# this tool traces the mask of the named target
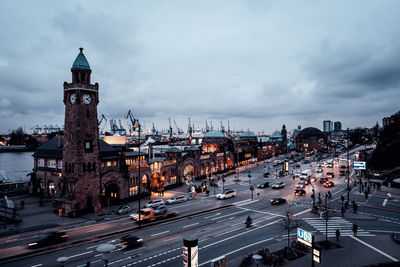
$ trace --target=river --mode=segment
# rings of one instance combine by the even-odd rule
[[[23,180],[28,180],[31,178],[26,176],[28,173],[32,172],[33,166],[34,165],[32,156],[33,152],[4,152],[0,154],[0,171],[5,171],[8,177],[12,180],[18,181]]]

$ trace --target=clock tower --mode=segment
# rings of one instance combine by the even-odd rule
[[[98,83],[91,84],[91,70],[88,62],[83,52],[83,48],[80,48],[80,52],[76,58],[71,68],[72,76],[72,83],[64,82],[64,96],[63,101],[65,105],[65,115],[64,134],[62,175],[61,182],[62,186],[59,198],[65,211],[65,216],[70,213],[93,210],[93,206],[100,201],[100,179],[99,144],[97,115],[98,95]]]

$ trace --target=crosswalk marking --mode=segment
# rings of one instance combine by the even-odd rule
[[[336,235],[336,229],[339,229],[341,237],[342,236],[352,236],[353,232],[352,228],[353,224],[345,219],[340,217],[332,217],[328,222],[328,237],[335,237]],[[321,218],[304,218],[303,220],[305,221],[318,231],[325,235],[325,230],[326,225],[325,221]],[[376,236],[367,231],[360,228],[358,228],[357,232],[357,236]]]

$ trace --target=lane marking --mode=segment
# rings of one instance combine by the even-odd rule
[[[252,209],[240,207],[236,207],[240,209],[256,212],[258,213],[272,215],[276,217],[280,216],[281,217],[285,217],[287,216],[282,215],[269,212],[266,212]]]
[[[199,222],[195,223],[183,226],[182,228],[186,228],[196,225],[200,224],[198,223]]]
[[[94,252],[92,251],[87,251],[89,252],[85,252],[78,254],[70,256],[68,256],[68,258],[72,258],[80,256]]]
[[[267,242],[273,239],[274,238],[270,238],[266,239],[253,243],[230,252],[222,255],[220,256],[226,256],[232,254],[249,247],[260,244],[261,243]],[[207,264],[209,264],[211,261],[212,260],[205,262],[198,265],[201,266]]]
[[[393,261],[398,262],[399,260],[380,250],[365,242],[361,240],[356,237],[352,236],[350,236],[350,237],[364,245],[374,250],[384,256],[388,258]]]
[[[32,267],[38,267],[44,265],[42,264],[39,264],[35,265],[30,266]]]
[[[222,213],[216,213],[216,214],[209,216],[203,218],[205,219],[212,218],[212,217],[220,215]]]
[[[104,226],[103,228],[93,229],[85,232],[88,232],[86,233],[93,232],[105,229]]]
[[[179,238],[180,237],[182,236],[176,236],[178,237],[174,237],[163,241],[163,242],[167,242],[172,241]]]
[[[129,250],[129,251],[122,253],[124,254],[128,254],[134,252],[138,252],[136,251],[144,249],[147,247],[139,247],[141,248],[137,248],[133,250]]]
[[[170,232],[168,229],[167,231],[159,232],[161,233],[152,234],[151,237],[159,235]]]
[[[225,217],[232,216],[232,215],[245,212],[245,210],[240,210],[240,211],[224,215],[217,217],[216,217],[210,220],[217,220]],[[243,207],[242,209],[244,209]]]
[[[388,199],[384,199],[382,206],[386,206]]]

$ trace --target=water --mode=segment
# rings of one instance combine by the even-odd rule
[[[34,165],[32,156],[33,152],[5,152],[0,154],[0,171],[5,171],[10,179],[18,181],[29,180],[30,177],[25,176],[32,171]]]

